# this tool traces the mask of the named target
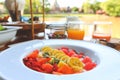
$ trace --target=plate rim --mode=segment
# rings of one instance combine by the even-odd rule
[[[13,49],[17,48],[16,49],[19,49],[20,47],[24,46],[24,49],[25,47],[30,46],[30,47],[27,48],[30,48],[30,49],[34,47],[35,49],[37,45],[36,46],[32,46],[36,44],[39,42],[40,43],[42,41],[45,42],[45,44],[49,45],[48,44],[52,44],[47,42],[66,41],[67,42],[68,41],[69,42],[70,41],[71,42],[75,41],[76,43],[91,44],[91,45],[99,46],[99,47],[105,48],[105,49],[110,49],[110,51],[113,51],[115,53],[116,52],[116,54],[120,52],[116,50],[106,46],[100,45],[100,44],[94,44],[89,42],[86,42],[86,41],[78,41],[78,40],[33,40],[26,42],[22,44],[16,45],[16,46],[14,46],[0,53],[0,57],[1,57],[1,55],[4,55],[6,53],[7,55],[8,51],[13,50],[14,51]],[[90,74],[91,72],[95,72],[96,71],[96,69],[93,70],[88,72],[88,73],[82,73],[83,76],[84,74]],[[44,75],[48,77],[49,76],[50,77],[51,76],[52,77],[51,75],[48,74],[38,74],[38,75]],[[22,55],[19,54],[20,55],[20,59],[22,59],[23,58],[23,54]],[[79,74],[76,74],[71,76],[79,75]],[[38,72],[34,71],[37,74]],[[69,75],[65,75],[65,76],[69,76]],[[43,80],[47,80],[48,78]],[[1,72],[0,72],[0,75],[1,75]],[[4,75],[2,75],[3,76],[5,77]],[[53,78],[50,79],[52,80]],[[72,80],[71,78],[70,80]],[[61,43],[58,43],[61,44]],[[33,71],[30,71],[33,72]],[[58,77],[55,77],[58,78]],[[92,49],[94,49],[92,48]],[[86,46],[86,45],[85,45]],[[88,46],[89,47],[89,46]],[[32,50],[31,50],[32,51]],[[95,50],[96,51],[96,50]],[[23,51],[24,52],[24,51]],[[29,52],[29,51],[28,51]],[[109,51],[108,51],[109,52]],[[21,61],[21,60],[20,60]],[[120,64],[119,64],[120,65]],[[103,66],[102,66],[103,67]],[[98,67],[99,68],[99,67]],[[42,76],[41,76],[42,77]],[[44,77],[44,76],[43,76]],[[62,77],[61,77],[62,78]],[[66,79],[67,79],[67,78]]]

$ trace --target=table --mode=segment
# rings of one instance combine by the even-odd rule
[[[26,41],[31,40],[31,33],[32,35],[31,30],[31,24],[29,23],[19,23],[19,24],[15,22],[16,23],[2,23],[2,25],[7,26],[21,26],[22,28],[23,29],[19,30],[16,36],[18,37],[17,40],[14,41],[14,43]],[[56,22],[58,23],[54,22],[48,22],[47,24],[47,21],[45,26],[45,24],[37,23],[33,24],[35,25],[35,34],[39,33],[40,32],[44,32],[44,39],[48,39],[47,33],[48,34],[50,32],[49,29],[50,28],[49,26],[47,30],[46,27],[46,25],[51,26],[52,24],[53,27],[60,26],[64,26],[67,24],[64,22]],[[111,47],[113,47],[118,50],[120,50],[120,39],[114,40],[116,39],[111,39],[111,42],[109,42],[113,44],[111,45],[115,45]],[[100,43],[106,45],[111,46],[110,44],[104,42]],[[117,41],[119,42],[114,42]],[[8,45],[10,45],[9,43]]]
[[[110,38],[112,39],[108,42],[104,41],[99,41],[98,45],[99,44],[100,44],[111,47],[119,51],[120,51],[120,39],[114,38]],[[51,33],[50,32],[50,29],[45,29],[45,39],[49,39],[47,34]],[[84,39],[84,41],[92,42],[91,39],[91,37],[85,36]],[[9,45],[9,47],[11,47],[15,45],[18,45],[16,44],[12,45]],[[25,42],[20,42],[22,43],[17,43],[20,44]],[[97,44],[97,43],[96,42],[96,44]]]
[[[116,38],[110,38],[112,39],[108,42],[101,42],[101,44],[109,46],[119,51],[120,51],[120,39]]]

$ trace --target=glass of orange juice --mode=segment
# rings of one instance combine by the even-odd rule
[[[77,21],[71,21],[73,22],[68,22],[67,29],[67,31],[68,39],[81,40],[85,39],[84,38],[85,30],[84,31],[84,26],[83,22]]]
[[[111,32],[112,34],[111,30],[111,26],[112,22],[100,22],[96,21],[98,22],[94,22],[94,30],[92,36],[93,39],[97,39],[101,40],[110,41],[111,37]]]

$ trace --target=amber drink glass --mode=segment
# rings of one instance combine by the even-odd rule
[[[111,37],[111,32],[112,34],[111,29],[111,24],[113,23],[109,22],[95,22],[94,25],[94,30],[92,36],[93,39],[97,39],[101,40],[110,41]]]

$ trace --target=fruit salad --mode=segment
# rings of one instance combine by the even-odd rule
[[[93,61],[89,56],[87,56],[82,52],[78,52],[73,49],[71,49],[67,47],[61,47],[58,49],[51,48],[50,46],[45,46],[39,50],[37,50],[37,49],[33,51],[28,55],[23,58],[23,61],[25,65],[26,66],[31,69],[36,71],[50,74],[55,74],[59,75],[68,74],[83,73],[83,72],[91,70],[96,67],[97,64],[94,62]]]

